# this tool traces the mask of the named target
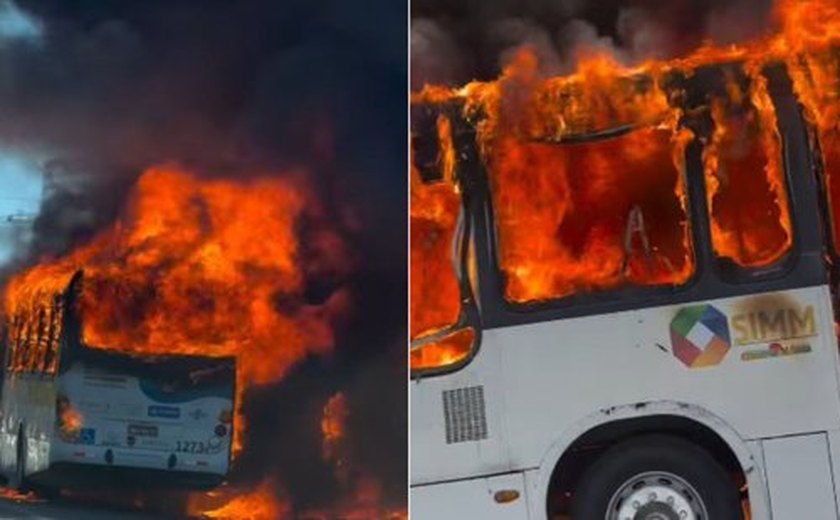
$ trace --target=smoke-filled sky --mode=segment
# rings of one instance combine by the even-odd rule
[[[518,47],[528,45],[535,49],[545,74],[563,74],[572,70],[580,53],[593,50],[609,52],[622,62],[629,63],[649,57],[671,57],[690,50],[707,38],[722,43],[731,43],[760,34],[771,20],[772,0],[435,0],[414,0],[411,5],[411,57],[412,89],[419,89],[426,83],[460,85],[474,79],[483,80],[494,79]]]
[[[311,359],[271,389],[246,401],[246,411],[259,416],[249,434],[255,444],[272,448],[244,454],[240,467],[254,478],[274,470],[288,486],[309,487],[297,493],[308,501],[330,501],[330,467],[311,468],[320,460],[319,413],[326,399],[336,391],[346,392],[350,407],[349,434],[359,465],[383,483],[392,501],[404,500],[406,465],[405,355],[407,282],[406,267],[406,74],[406,2],[375,0],[362,4],[340,0],[76,0],[0,0],[0,205],[0,217],[23,199],[24,212],[38,213],[30,246],[17,243],[17,262],[0,273],[0,278],[42,256],[63,254],[115,221],[134,180],[148,166],[174,161],[207,176],[240,177],[303,171],[354,257],[352,274],[340,282],[352,292],[357,306],[338,335],[335,355],[328,363]],[[317,300],[334,288],[327,286],[307,290]],[[41,191],[42,172],[52,172],[45,191]]]
[[[215,172],[279,170],[300,163],[320,170],[318,179],[331,178],[331,189],[339,197],[359,203],[361,218],[376,222],[404,211],[403,179],[394,172],[404,170],[404,79],[406,73],[404,3],[379,0],[361,10],[354,4],[338,0],[238,1],[222,0],[68,1],[60,0],[0,0],[0,149],[46,159],[80,162],[86,170],[107,170],[106,176],[132,176],[146,165],[172,160]],[[388,225],[385,243],[398,241],[404,230]],[[69,246],[61,241],[44,246],[49,254]]]

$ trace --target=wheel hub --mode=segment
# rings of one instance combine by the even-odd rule
[[[704,520],[708,518],[705,505],[696,490],[682,478],[667,472],[657,471],[634,476],[619,487],[610,502],[605,520]]]

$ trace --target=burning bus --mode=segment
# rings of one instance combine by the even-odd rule
[[[581,64],[575,76],[539,78],[531,55],[522,55],[497,82],[471,84],[459,90],[428,88],[414,96],[412,109],[411,236],[411,518],[573,518],[577,520],[641,518],[800,518],[840,518],[835,500],[840,432],[840,374],[836,331],[838,263],[840,54],[834,48],[798,49],[772,41],[741,49],[703,49],[690,58],[627,69],[598,56]]]
[[[90,482],[131,482],[185,489],[209,489],[223,482],[229,470],[233,432],[235,384],[235,357],[212,358],[193,355],[139,355],[107,350],[84,344],[78,298],[86,279],[81,270],[71,277],[59,293],[53,280],[28,290],[29,298],[17,302],[16,312],[6,317],[4,340],[5,361],[3,373],[0,431],[0,469],[20,490],[35,485],[50,489]]]

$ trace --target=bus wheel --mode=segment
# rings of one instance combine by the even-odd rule
[[[15,486],[18,491],[25,493],[29,491],[29,487],[26,477],[26,463],[27,443],[23,425],[20,425],[18,431],[16,449],[16,461]]]
[[[674,520],[688,519],[743,520],[738,490],[729,474],[702,448],[676,437],[665,435],[648,435],[620,443],[610,448],[585,472],[573,493],[572,520],[647,520],[651,519]]]

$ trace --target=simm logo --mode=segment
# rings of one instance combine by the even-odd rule
[[[808,305],[803,308],[784,308],[771,311],[762,310],[734,315],[731,320],[733,328],[736,334],[735,343],[739,345],[746,345],[790,339],[805,338],[817,335],[817,331],[813,306]]]

